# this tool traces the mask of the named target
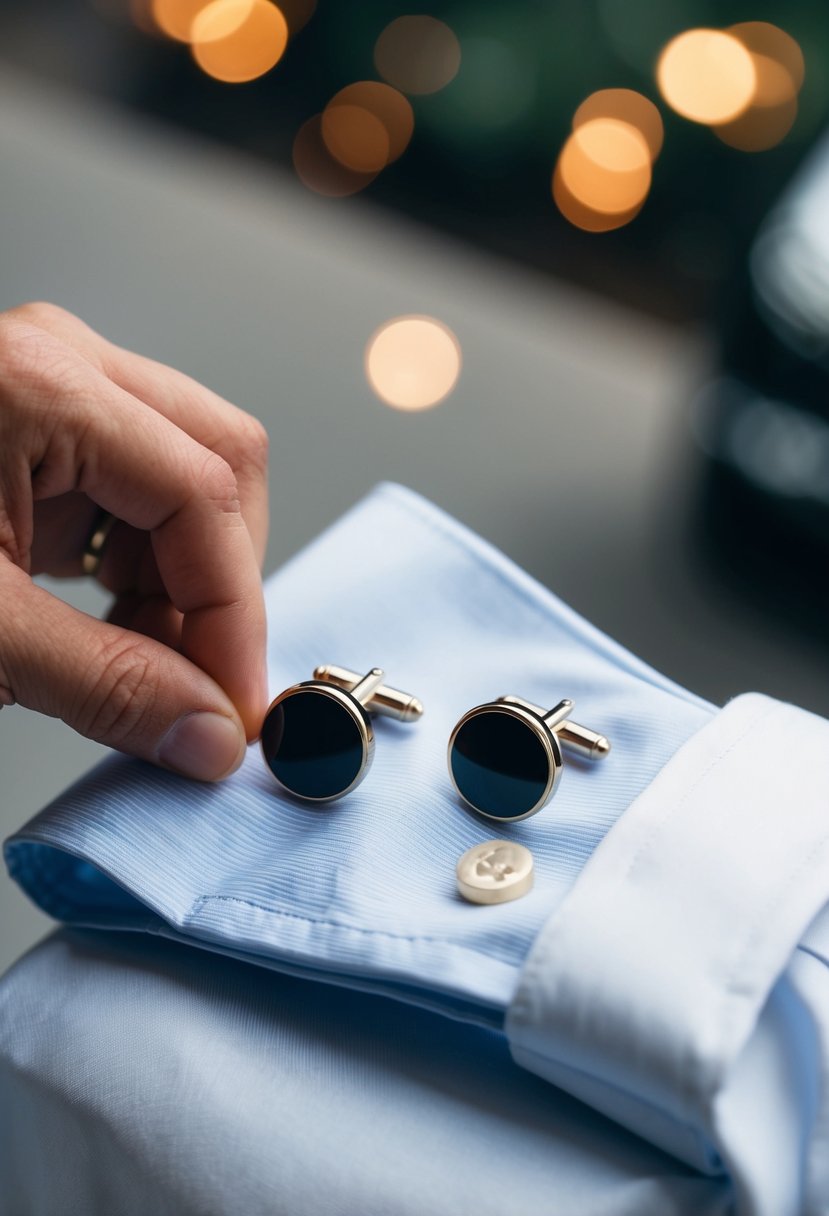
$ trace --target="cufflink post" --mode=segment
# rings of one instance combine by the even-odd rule
[[[546,711],[541,707],[519,697],[510,695],[497,698],[497,703],[517,705],[540,717],[550,730],[554,731],[562,744],[572,751],[591,761],[595,761],[605,758],[611,749],[610,741],[603,735],[568,720],[568,715],[574,707],[574,701],[564,698],[551,711]]]
[[[314,669],[314,679],[323,683],[331,684],[348,692],[370,712],[407,722],[417,721],[424,713],[422,702],[416,697],[383,684],[384,673],[382,669],[374,668],[364,676],[350,670],[334,665],[320,665]]]

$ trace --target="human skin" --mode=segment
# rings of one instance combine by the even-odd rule
[[[260,576],[268,529],[267,477],[268,438],[260,422],[182,373],[112,344],[71,314],[51,304],[31,303],[0,313],[0,704],[17,703],[60,719],[90,739],[202,780],[220,780],[241,764],[247,743],[257,737],[267,702],[265,655],[266,623]],[[32,576],[80,577],[84,546],[101,508],[118,518],[107,540],[97,579],[115,598],[104,622],[78,611],[32,581]]]

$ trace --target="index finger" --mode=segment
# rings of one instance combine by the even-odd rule
[[[49,497],[78,488],[100,506],[135,527],[150,532],[157,565],[171,602],[183,613],[182,652],[217,681],[237,707],[249,740],[257,737],[267,700],[265,657],[266,623],[259,567],[251,538],[241,513],[236,476],[228,463],[161,415],[114,384],[81,357],[42,332],[36,335],[39,342],[53,345],[37,363],[26,353],[15,370],[20,394],[13,395],[41,414],[36,432],[48,435],[46,451],[29,454],[38,469],[32,485],[35,497]],[[48,477],[48,485],[39,482],[39,477]]]
[[[65,342],[117,385],[164,416],[204,446],[219,453],[233,468],[239,488],[243,514],[252,537],[260,568],[264,559],[268,528],[267,454],[268,438],[266,431],[256,419],[182,372],[112,343],[77,317],[55,306],[38,303],[16,309],[18,315]]]

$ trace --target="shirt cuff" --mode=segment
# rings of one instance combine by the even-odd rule
[[[754,693],[734,699],[684,744],[600,843],[567,897],[538,935],[526,959],[505,1025],[514,1059],[693,1165],[710,1173],[724,1167],[734,1177],[735,1190],[760,1197],[748,1210],[779,1214],[788,1211],[814,1112],[790,1074],[802,1055],[803,1038],[786,1042],[797,1019],[766,1017],[772,993],[829,896],[829,721]],[[743,1103],[748,1124],[767,1118],[779,1098],[791,1145],[781,1145],[773,1162],[736,1129],[733,1096],[722,1097],[733,1086],[762,1095],[762,1109]],[[750,1069],[737,1064],[752,1055],[751,1038],[766,1031],[769,1051],[759,1053]],[[758,1089],[758,1069],[769,1075]]]

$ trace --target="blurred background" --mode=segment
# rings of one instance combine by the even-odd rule
[[[751,687],[829,714],[829,404],[829,141],[829,24],[818,0],[717,4],[700,0],[437,0],[421,8],[391,1],[278,0],[0,0],[0,308],[41,297],[73,310],[112,339],[182,368],[264,420],[272,436],[272,531],[267,567],[272,570],[381,478],[410,484],[488,537],[595,623],[675,679],[718,704]],[[1,828],[11,832],[102,753],[58,724],[14,707],[0,714]],[[4,878],[0,882],[0,970],[47,925]],[[107,599],[93,583],[44,583],[88,612],[103,612]]]

